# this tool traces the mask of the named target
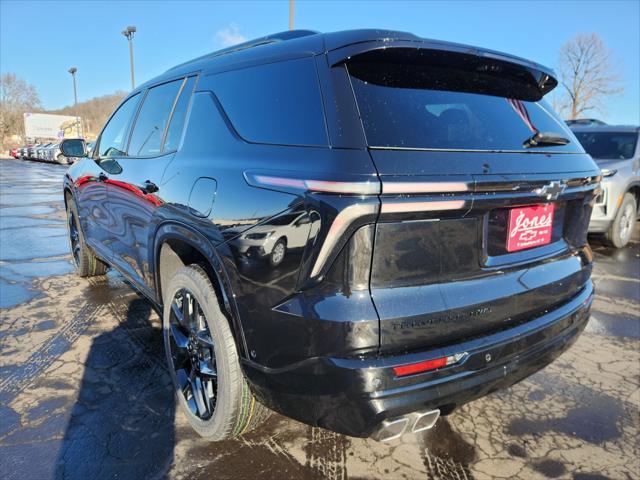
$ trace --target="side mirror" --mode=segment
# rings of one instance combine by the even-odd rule
[[[66,139],[61,142],[60,147],[62,154],[66,157],[74,157],[78,158],[87,156],[87,148],[84,139]]]

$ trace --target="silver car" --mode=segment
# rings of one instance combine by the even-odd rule
[[[45,153],[46,159],[49,162],[55,162],[63,164],[69,163],[61,152],[59,147],[59,143],[55,143],[48,147]]]
[[[28,147],[26,153],[26,158],[29,159],[35,159],[37,158],[36,153],[36,149],[42,146],[44,144],[39,143]]]
[[[35,158],[39,160],[46,160],[46,149],[50,147],[54,143],[45,143],[47,144],[42,144],[35,149]]]
[[[603,192],[596,200],[589,227],[589,233],[603,233],[608,244],[617,248],[623,248],[630,239],[639,215],[638,207],[640,203],[640,142],[638,142],[640,127],[634,126],[622,126],[602,125],[581,127],[571,126],[573,132],[584,148],[597,163],[601,170],[603,178],[602,182]]]

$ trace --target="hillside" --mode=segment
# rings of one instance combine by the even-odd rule
[[[79,102],[76,109],[72,106],[68,106],[61,109],[49,111],[47,113],[66,115],[79,115],[83,120],[85,133],[85,137],[89,139],[94,139],[101,129],[104,124],[117,106],[127,93],[122,91],[117,92],[93,98],[83,102]]]

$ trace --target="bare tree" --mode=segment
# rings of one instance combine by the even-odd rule
[[[0,78],[0,133],[3,146],[8,137],[12,135],[24,135],[24,128],[23,113],[30,112],[41,108],[41,104],[37,90],[23,79],[12,73],[5,73]]]
[[[601,112],[605,111],[605,103],[608,97],[623,92],[612,59],[612,54],[596,33],[578,35],[563,45],[560,51],[559,68],[559,75],[564,95],[561,94],[559,101],[560,110],[571,119],[578,118],[590,111],[597,110]]]

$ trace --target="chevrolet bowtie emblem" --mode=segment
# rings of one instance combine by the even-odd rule
[[[535,194],[548,200],[554,200],[558,198],[562,194],[566,188],[566,184],[562,182],[556,182],[554,181],[535,190],[534,191]]]

